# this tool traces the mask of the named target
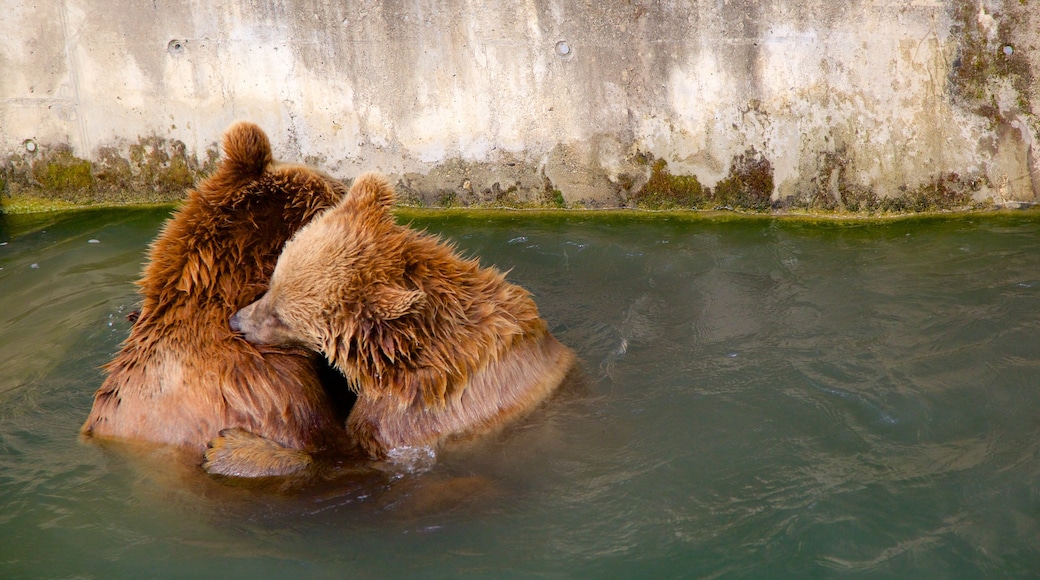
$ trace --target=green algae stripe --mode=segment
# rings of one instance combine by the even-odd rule
[[[906,222],[927,222],[978,218],[1023,217],[1034,219],[1040,215],[1040,207],[1032,206],[1021,208],[996,208],[964,210],[951,210],[909,213],[821,213],[799,212],[745,212],[733,210],[675,210],[617,209],[523,209],[501,208],[433,208],[405,206],[398,206],[393,213],[402,221],[417,219],[442,219],[466,221],[487,220],[498,222],[537,220],[553,221],[592,220],[603,222],[622,222],[641,221],[664,222],[718,222],[776,220],[809,224],[839,224],[860,225],[873,223]]]

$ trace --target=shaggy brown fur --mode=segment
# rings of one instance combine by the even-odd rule
[[[348,419],[348,432],[368,458],[383,459],[392,449],[413,446],[437,446],[456,438],[487,433],[531,411],[554,392],[574,365],[575,355],[551,335],[528,291],[507,282],[501,273],[460,257],[434,237],[397,225],[389,211],[395,195],[383,178],[369,173],[358,178],[345,199],[300,230],[281,253],[267,294],[235,315],[230,325],[256,344],[296,345],[321,352],[350,380],[359,397]]]
[[[166,225],[151,247],[149,261],[138,284],[143,298],[140,314],[117,356],[105,368],[107,375],[81,433],[94,438],[163,443],[195,449],[200,457],[208,442],[224,428],[241,428],[290,448],[310,451],[343,444],[345,410],[340,400],[326,392],[319,377],[320,365],[313,354],[298,349],[252,345],[229,329],[229,316],[262,294],[282,246],[298,228],[318,212],[335,204],[347,192],[342,183],[308,167],[275,164],[267,136],[255,125],[240,122],[227,129],[223,141],[224,158],[214,174],[189,193],[188,200]]]

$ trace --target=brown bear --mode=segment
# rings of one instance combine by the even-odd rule
[[[450,441],[488,433],[532,411],[555,392],[575,365],[575,354],[553,337],[528,291],[506,281],[503,273],[456,254],[453,248],[434,237],[397,224],[390,212],[395,193],[381,176],[368,174],[358,177],[344,200],[303,227],[283,248],[266,294],[231,317],[230,326],[256,345],[298,346],[321,352],[350,382],[358,398],[347,420],[347,430],[364,457],[375,459],[394,458],[394,450],[437,448]]]
[[[270,141],[258,126],[241,121],[227,129],[222,141],[224,156],[214,174],[202,181],[168,222],[150,248],[149,261],[138,284],[143,299],[139,315],[121,349],[105,369],[107,376],[95,396],[93,407],[81,431],[85,436],[105,440],[166,444],[189,448],[200,460],[208,442],[228,427],[245,429],[288,448],[309,452],[346,445],[344,423],[350,401],[341,395],[347,390],[337,372],[325,372],[338,383],[334,389],[323,386],[322,363],[312,352],[293,347],[250,344],[228,327],[229,316],[263,294],[282,246],[300,226],[344,196],[345,184],[309,167],[273,162]],[[272,475],[283,469],[272,461],[265,461],[262,472],[227,475]]]

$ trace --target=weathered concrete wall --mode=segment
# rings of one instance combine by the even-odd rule
[[[540,201],[620,206],[653,198],[643,191],[648,179],[668,196],[689,186],[710,197],[734,184],[773,203],[839,209],[920,192],[985,202],[1034,201],[1040,193],[1040,0],[793,0],[441,1],[419,0],[175,2],[5,0],[0,18],[0,152],[8,194],[53,182],[62,187],[180,187],[211,161],[223,127],[236,118],[253,119],[268,130],[280,158],[315,163],[346,179],[369,168],[394,174],[403,192],[424,201]],[[40,170],[58,155],[60,170]],[[78,178],[62,172],[78,162]]]

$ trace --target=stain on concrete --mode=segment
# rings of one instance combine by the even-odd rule
[[[1030,111],[1029,95],[1034,89],[1034,76],[1027,56],[1035,47],[1017,46],[1013,39],[1018,37],[1014,29],[1029,20],[1021,18],[1014,6],[1015,0],[1007,3],[1008,14],[1004,14],[1000,3],[996,4],[997,10],[993,9],[991,4],[969,0],[959,0],[951,5],[950,10],[952,21],[951,31],[957,41],[957,53],[951,67],[950,80],[955,97],[963,100],[974,107],[978,114],[989,117],[1000,116],[993,85],[1000,79],[1007,80],[1017,93],[1016,104],[1024,111]],[[1030,2],[1018,1],[1019,7],[1026,7]]]
[[[951,31],[957,42],[957,50],[949,72],[950,93],[957,104],[990,121],[990,132],[979,143],[980,149],[989,151],[993,163],[988,178],[993,188],[996,203],[1032,201],[1040,197],[1040,125],[1035,104],[1040,102],[1040,89],[1037,85],[1036,62],[1030,59],[1038,59],[1036,28],[1040,23],[1037,14],[1040,4],[1032,0],[1008,0],[1004,2],[982,2],[971,0],[957,0],[948,7],[952,21]]]
[[[730,207],[749,211],[876,212],[1031,203],[1040,198],[1040,0],[950,0],[906,2],[794,0],[660,3],[647,0],[619,2],[421,3],[396,1],[253,3],[230,10],[220,5],[159,3],[142,10],[127,0],[118,0],[87,12],[66,4],[14,7],[8,15],[11,51],[0,48],[0,68],[10,73],[0,85],[0,190],[4,195],[77,199],[83,202],[176,199],[213,163],[214,141],[231,119],[244,116],[266,128],[279,158],[313,163],[346,180],[367,169],[392,175],[407,203],[431,207]]]

